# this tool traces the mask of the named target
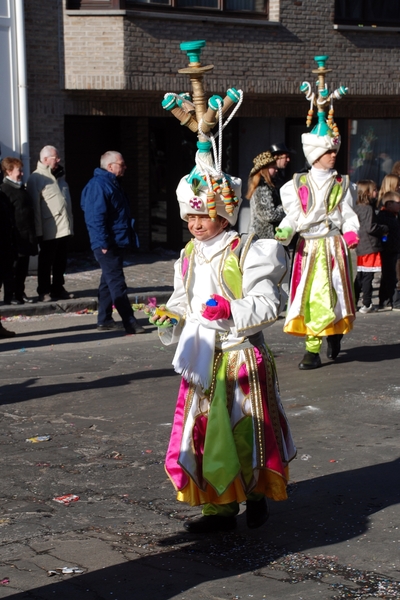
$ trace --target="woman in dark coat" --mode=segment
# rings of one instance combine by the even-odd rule
[[[250,218],[249,233],[255,233],[261,239],[274,239],[275,234],[275,230],[285,215],[280,199],[279,192],[273,182],[273,176],[278,172],[275,159],[271,153],[267,151],[260,154],[253,161],[254,165],[250,173],[246,197],[250,202]]]
[[[22,182],[23,173],[22,169],[24,164],[18,158],[8,157],[2,160],[1,167],[3,174],[3,181],[0,188],[3,193],[8,198],[11,208],[15,229],[16,257],[14,262],[13,275],[13,291],[9,294],[5,292],[4,303],[22,304],[27,300],[24,293],[25,285],[25,280],[28,273],[29,261],[30,256],[37,255],[37,242],[35,233],[33,207],[31,199]]]

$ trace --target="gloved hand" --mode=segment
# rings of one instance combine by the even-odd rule
[[[275,239],[279,241],[284,241],[291,237],[293,231],[291,227],[284,227],[282,228],[276,228],[276,230]]]
[[[215,320],[224,319],[229,319],[231,315],[230,303],[226,299],[214,293],[211,297],[215,302],[216,304],[212,303],[209,299],[204,307],[202,314],[202,316],[211,321]]]
[[[154,299],[149,299],[150,303],[143,308],[144,313],[149,316],[149,323],[158,327],[159,328],[166,328],[174,326],[170,318],[166,315],[161,315],[156,312],[158,306],[154,302],[150,302]],[[166,310],[166,306],[161,304],[158,308],[162,311]]]
[[[343,234],[343,237],[349,249],[353,249],[354,248],[358,245],[359,239],[359,238],[355,232],[350,231]]]

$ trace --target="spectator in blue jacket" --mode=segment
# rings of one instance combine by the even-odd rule
[[[95,169],[93,178],[89,181],[82,193],[81,202],[93,252],[95,257],[101,268],[102,272],[98,293],[98,319],[97,330],[102,331],[114,330],[118,327],[112,317],[113,304],[120,315],[127,334],[134,334],[143,333],[144,329],[136,321],[127,293],[127,288],[123,268],[123,254],[132,244],[133,231],[131,221],[129,201],[120,183],[120,178],[124,175],[126,167],[123,157],[118,151],[108,151],[101,156],[100,167]]]

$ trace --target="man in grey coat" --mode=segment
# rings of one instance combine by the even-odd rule
[[[73,221],[71,200],[68,186],[64,177],[64,169],[60,164],[60,160],[57,148],[49,145],[42,148],[36,170],[30,176],[27,183],[27,190],[33,201],[36,234],[39,242],[40,250],[38,260],[38,285],[37,290],[40,301],[47,302],[58,299],[69,299],[75,296],[67,292],[64,287],[64,275],[67,263],[67,251],[69,238],[73,235]]]

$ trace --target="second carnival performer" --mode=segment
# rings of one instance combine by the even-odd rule
[[[166,345],[178,343],[172,366],[182,376],[166,460],[166,470],[177,492],[177,499],[193,506],[202,505],[202,516],[185,522],[184,526],[191,534],[233,530],[235,526],[240,503],[246,501],[246,519],[248,528],[256,528],[265,523],[269,515],[266,497],[277,501],[287,499],[288,465],[296,453],[290,430],[280,398],[275,363],[264,341],[263,330],[276,321],[286,302],[286,295],[282,288],[288,273],[287,255],[283,247],[274,240],[257,240],[252,236],[240,236],[234,229],[241,200],[241,181],[220,171],[220,156],[211,156],[211,143],[202,141],[198,145],[195,168],[179,182],[177,193],[181,218],[187,222],[192,238],[183,250],[175,266],[174,291],[166,306],[166,313],[162,316],[154,316],[149,319],[158,326],[160,339]]]
[[[354,299],[349,249],[357,247],[358,241],[359,220],[353,209],[356,197],[356,189],[347,176],[340,175],[334,168],[341,141],[337,126],[329,126],[323,109],[319,108],[318,123],[310,133],[302,134],[303,151],[306,159],[312,167],[308,173],[295,174],[292,181],[285,184],[280,190],[282,202],[286,215],[280,224],[275,237],[287,246],[296,232],[300,233],[294,256],[289,301],[284,328],[284,332],[298,336],[305,336],[306,353],[299,365],[300,369],[308,370],[321,367],[320,350],[323,337],[327,337],[327,357],[334,360],[340,353],[342,335],[351,331],[356,311]],[[326,59],[329,57],[316,57],[316,59]]]

